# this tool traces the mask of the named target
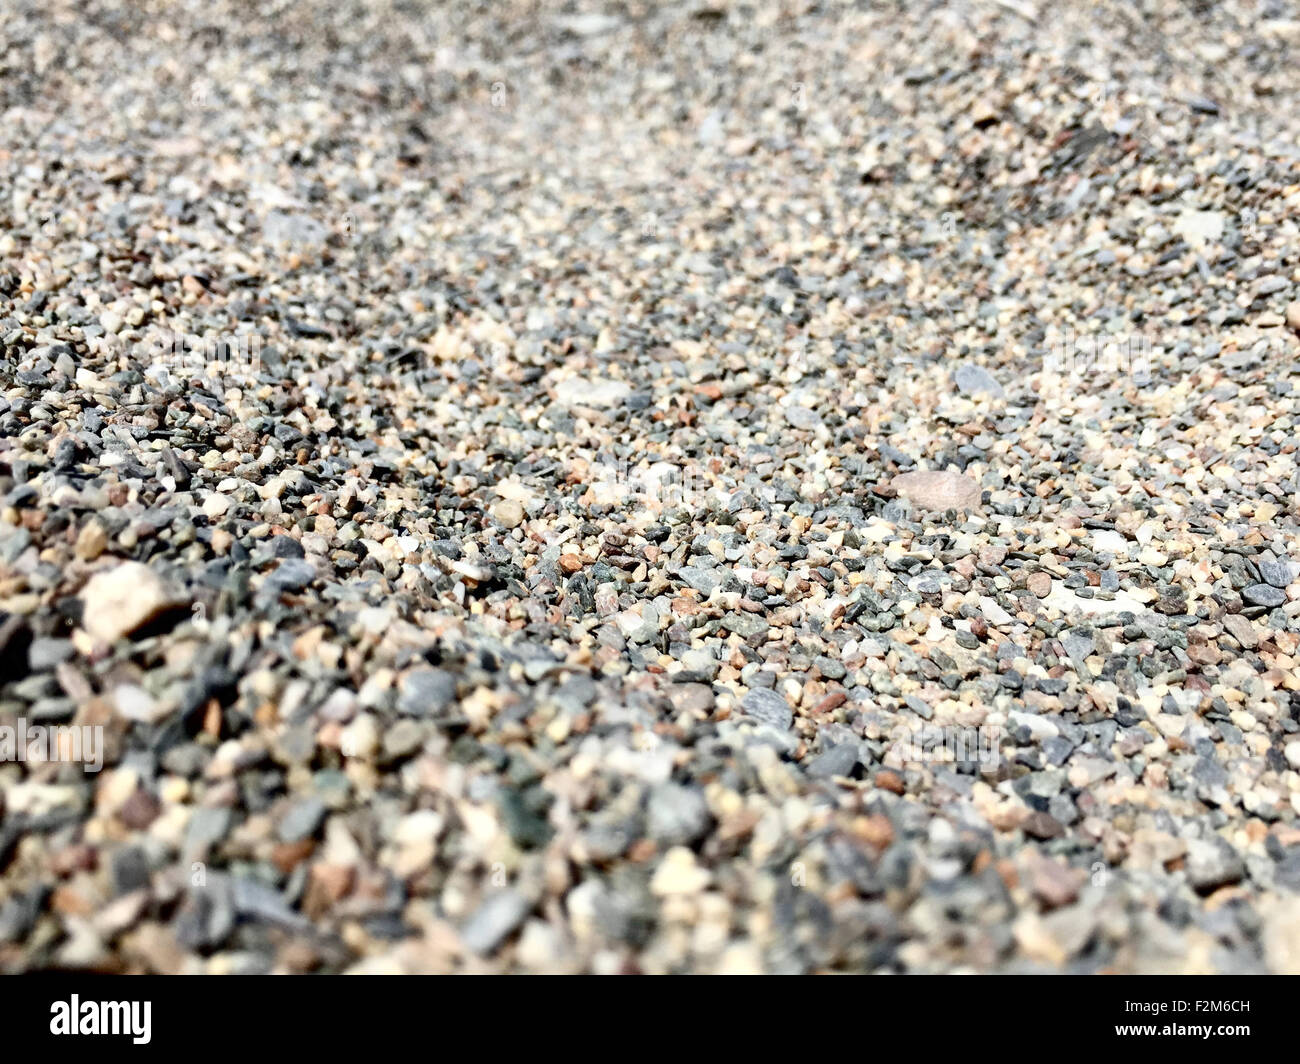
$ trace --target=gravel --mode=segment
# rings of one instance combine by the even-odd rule
[[[1300,951],[1300,571],[1295,560],[1300,309],[1295,22],[1272,4],[935,5],[671,5],[561,13],[533,5],[303,4],[288,17],[270,3],[83,4],[73,13],[19,0],[6,9],[0,117],[0,970],[144,972],[1295,972]]]

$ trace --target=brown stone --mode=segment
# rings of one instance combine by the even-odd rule
[[[904,794],[905,786],[902,777],[897,773],[888,769],[882,769],[876,773],[874,780],[876,787],[900,795]]]
[[[157,817],[161,810],[161,804],[150,793],[142,789],[137,789],[121,807],[118,816],[123,824],[133,830],[145,830]]]
[[[292,873],[299,863],[311,856],[315,849],[315,841],[311,839],[303,839],[292,842],[276,844],[272,849],[271,858],[272,862],[282,874],[287,876]]]
[[[854,824],[855,833],[866,842],[878,851],[883,851],[894,841],[894,834],[892,826],[888,818],[881,814],[873,814],[869,816],[857,818]]]
[[[813,710],[814,716],[827,713],[841,705],[847,701],[847,693],[841,689],[829,691],[816,705]]]
[[[1060,822],[1049,814],[1041,811],[1034,811],[1020,825],[1027,835],[1040,840],[1046,840],[1058,837],[1064,833],[1064,829]]]
[[[1077,899],[1079,886],[1079,872],[1055,861],[1035,854],[1028,862],[1027,885],[1048,910],[1071,904]]]

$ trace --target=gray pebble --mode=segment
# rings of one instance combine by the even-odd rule
[[[490,895],[471,915],[461,929],[461,940],[471,952],[484,956],[492,954],[508,936],[522,924],[531,908],[530,902],[519,892],[511,888],[507,888]]]
[[[752,688],[741,701],[741,711],[748,716],[781,730],[789,730],[793,722],[793,712],[786,700],[774,691],[763,688]]]

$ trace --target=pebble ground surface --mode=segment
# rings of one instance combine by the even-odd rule
[[[610,4],[4,0],[0,78],[0,726],[99,728],[103,769],[36,756],[0,762],[0,969],[183,972],[1275,972],[1300,970],[1300,601],[1296,506],[1300,304],[1299,14],[1292,3],[754,3]],[[974,757],[950,737],[989,738]]]

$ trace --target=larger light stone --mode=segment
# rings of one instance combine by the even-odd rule
[[[907,500],[920,509],[935,511],[976,509],[980,505],[981,489],[977,482],[971,478],[957,472],[920,470],[901,474],[893,478],[891,485],[898,495]]]
[[[150,621],[169,611],[185,607],[187,603],[182,593],[163,579],[148,566],[134,561],[124,561],[113,568],[96,574],[85,586],[82,593],[83,610],[82,627],[99,642],[112,643],[121,637],[129,635]]]

